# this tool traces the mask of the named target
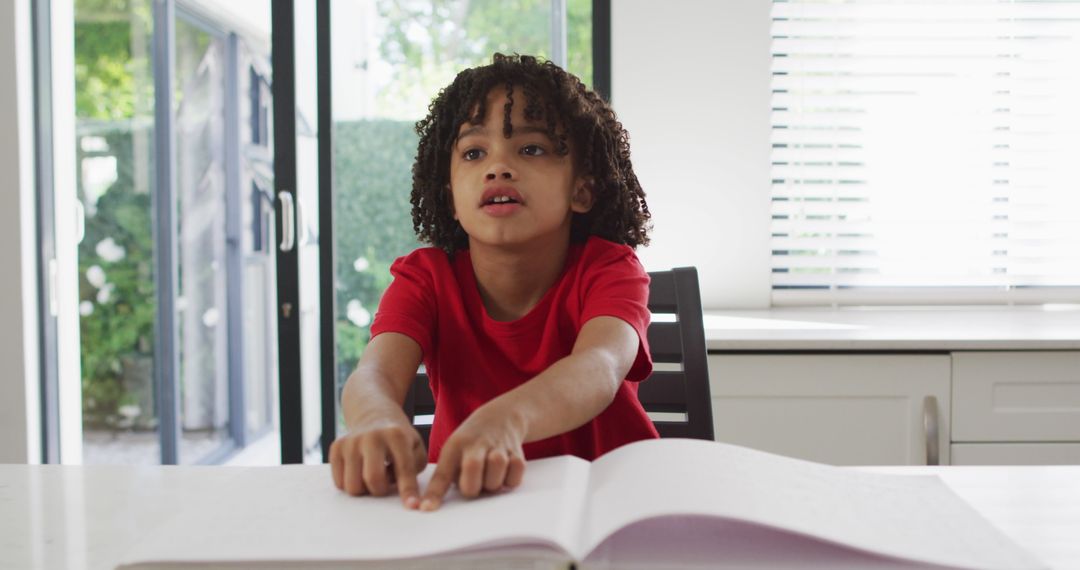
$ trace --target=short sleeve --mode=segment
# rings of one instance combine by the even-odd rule
[[[390,267],[393,280],[382,296],[371,327],[371,338],[386,332],[394,332],[406,335],[418,343],[425,358],[432,353],[436,321],[435,274],[436,266],[431,255],[425,255],[424,250],[418,250],[408,255],[397,259]]]
[[[591,238],[581,260],[587,264],[583,277],[583,298],[582,325],[597,316],[609,316],[618,318],[630,324],[638,334],[639,340],[638,353],[626,379],[632,381],[645,380],[652,373],[652,362],[647,339],[647,330],[650,320],[648,301],[650,279],[632,249],[627,246]],[[604,244],[600,247],[589,247]]]

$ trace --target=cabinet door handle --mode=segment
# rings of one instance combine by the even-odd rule
[[[295,225],[294,204],[292,195],[285,191],[280,191],[278,196],[281,206],[280,212],[282,232],[280,246],[281,252],[288,252],[292,250],[295,244]]]
[[[923,407],[923,424],[925,436],[926,465],[940,465],[939,444],[938,408],[936,397],[931,395],[924,398]]]

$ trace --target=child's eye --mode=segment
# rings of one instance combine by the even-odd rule
[[[523,147],[521,153],[531,156],[540,156],[546,154],[546,150],[542,146],[534,144],[530,144]]]
[[[467,161],[471,161],[479,159],[483,156],[483,150],[473,148],[467,150],[462,154],[462,158]]]

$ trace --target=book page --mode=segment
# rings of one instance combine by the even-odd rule
[[[736,520],[799,534],[877,554],[938,565],[992,569],[1039,568],[1043,566],[1017,546],[952,492],[935,476],[884,475],[807,462],[722,443],[684,439],[646,440],[616,449],[592,464],[582,549],[591,551],[611,534],[637,521],[664,516],[696,516]]]
[[[289,561],[294,563],[410,559],[487,546],[528,546],[557,551],[565,558],[579,532],[589,463],[576,457],[559,457],[529,462],[522,485],[515,490],[467,501],[452,488],[441,508],[434,512],[406,511],[398,497],[352,497],[334,487],[328,465],[236,468],[227,485],[204,497],[192,497],[190,506],[162,525],[125,557],[125,564],[151,567],[182,563],[217,563]],[[435,468],[431,464],[419,477],[423,490]]]
[[[578,566],[580,570],[650,570],[656,568],[693,570],[708,569],[724,569],[875,570],[912,570],[916,568],[927,570],[952,570],[948,567],[914,563],[910,561],[884,557],[798,534],[736,520],[693,516],[674,516],[649,519],[623,528],[601,543],[584,564]]]

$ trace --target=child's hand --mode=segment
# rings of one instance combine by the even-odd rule
[[[494,492],[506,487],[515,488],[521,483],[526,468],[522,446],[526,431],[522,421],[513,414],[489,403],[479,408],[455,430],[441,449],[439,462],[425,492],[420,510],[431,511],[437,509],[451,484],[456,482],[460,493],[466,498],[475,498],[483,490]]]
[[[420,505],[417,475],[427,466],[427,453],[419,434],[407,420],[383,419],[356,428],[348,434],[334,441],[330,448],[329,456],[335,485],[350,494],[356,496],[368,493],[375,496],[384,496],[391,491],[391,484],[396,483],[398,492],[406,508],[417,509]]]

